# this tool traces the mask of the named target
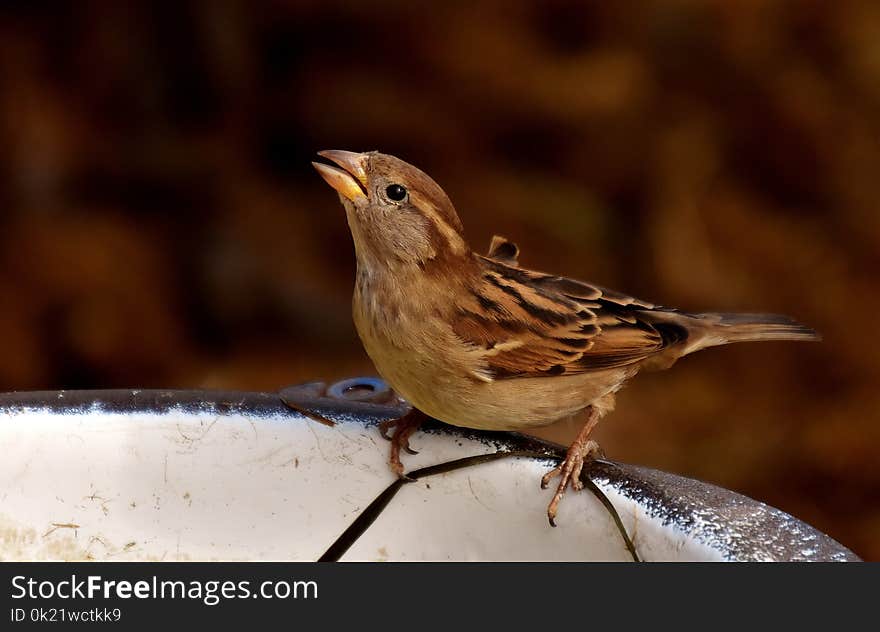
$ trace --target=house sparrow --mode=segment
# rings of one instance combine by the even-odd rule
[[[451,425],[480,429],[523,431],[586,412],[586,421],[562,463],[543,477],[542,488],[559,475],[558,488],[548,508],[549,523],[554,524],[558,506],[567,487],[582,488],[580,474],[585,460],[599,448],[589,437],[600,418],[613,409],[615,393],[641,369],[666,369],[682,356],[712,346],[736,342],[766,340],[817,340],[816,332],[784,316],[757,314],[686,313],[655,305],[599,286],[519,267],[517,246],[499,237],[494,238],[487,256],[475,253],[464,239],[462,223],[446,193],[425,173],[398,158],[376,152],[360,153],[332,150],[318,153],[334,165],[313,162],[315,169],[336,190],[345,209],[356,252],[357,276],[353,300],[354,322],[364,346],[382,377],[414,406],[411,414],[382,424],[382,435],[393,429],[391,465],[402,476],[401,449],[408,450],[408,440],[426,414]]]

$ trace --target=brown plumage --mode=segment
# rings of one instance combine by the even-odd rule
[[[487,362],[495,377],[562,375],[640,363],[642,368],[666,368],[679,357],[703,348],[734,342],[768,340],[814,340],[818,336],[814,331],[785,316],[765,314],[690,314],[658,306],[587,283],[518,268],[518,247],[496,235],[486,257],[478,257],[484,273],[472,288],[471,295],[477,304],[468,301],[460,305],[458,319],[453,322],[453,330],[465,340],[491,348],[500,340],[519,340],[522,344],[494,356]]]
[[[399,159],[376,152],[360,154],[330,150],[320,154],[336,165],[313,163],[324,178],[339,192],[354,240],[358,266],[353,306],[355,326],[379,373],[418,410],[450,424],[485,429],[520,429],[545,425],[586,411],[588,419],[561,466],[543,478],[543,486],[557,473],[562,479],[548,511],[551,522],[568,483],[579,489],[582,462],[596,447],[588,436],[601,416],[613,408],[614,393],[641,369],[666,369],[682,356],[707,347],[742,341],[818,339],[814,331],[784,316],[760,314],[690,314],[652,304],[595,285],[519,267],[519,248],[502,237],[493,237],[487,256],[474,253],[464,239],[462,225],[449,198],[429,176]],[[412,417],[386,426],[396,426],[391,465],[401,474],[399,451],[413,429]]]

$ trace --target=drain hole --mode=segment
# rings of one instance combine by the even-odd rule
[[[367,393],[372,394],[375,390],[373,385],[367,384],[357,384],[359,385],[350,386],[346,388],[343,394],[344,396],[349,398],[354,397],[360,397],[363,393]]]
[[[360,377],[344,380],[333,384],[328,390],[328,395],[333,398],[343,400],[378,403],[388,401],[390,394],[390,389],[382,379],[367,377]]]

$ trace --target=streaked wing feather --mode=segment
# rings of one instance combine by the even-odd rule
[[[664,347],[663,334],[638,316],[640,311],[653,309],[652,305],[627,296],[572,279],[540,273],[508,265],[498,259],[479,257],[483,267],[482,274],[472,288],[469,299],[459,306],[452,328],[459,337],[479,350],[487,365],[488,372],[496,379],[515,377],[573,374],[628,365],[646,358]]]

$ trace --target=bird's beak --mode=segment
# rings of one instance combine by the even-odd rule
[[[369,155],[340,150],[327,150],[318,152],[318,155],[336,164],[339,168],[322,163],[312,162],[312,164],[327,183],[341,195],[353,202],[362,197],[366,198],[367,184],[366,164]]]

